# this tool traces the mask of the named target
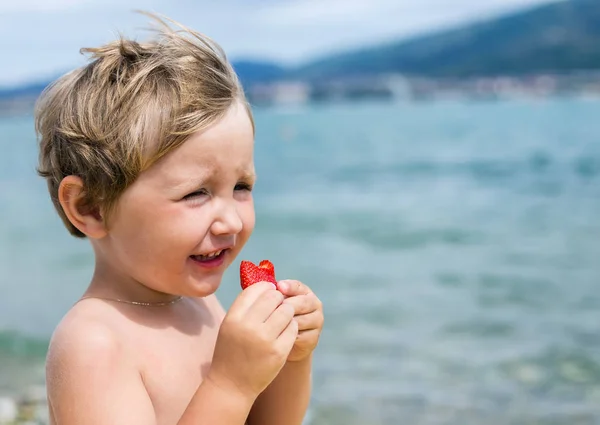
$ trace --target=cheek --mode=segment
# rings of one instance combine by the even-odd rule
[[[243,224],[243,228],[242,232],[248,237],[254,229],[255,225],[255,212],[253,200],[242,205],[240,209],[240,216]]]
[[[202,219],[188,209],[174,208],[165,209],[155,208],[130,208],[120,221],[114,235],[120,240],[121,251],[125,251],[127,257],[152,269],[152,264],[165,266],[165,262],[169,262],[179,258],[183,255],[185,257],[195,248],[206,229],[202,229]]]

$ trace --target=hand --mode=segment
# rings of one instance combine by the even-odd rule
[[[298,335],[287,361],[298,361],[303,359],[310,355],[317,346],[324,322],[322,303],[316,295],[311,291],[309,287],[298,281],[294,280],[283,280],[278,282],[278,289],[287,297],[284,301],[285,304],[294,306],[295,314],[294,318],[298,325]]]
[[[274,284],[267,282],[260,282],[243,290],[233,302],[221,325],[215,347],[212,363],[206,378],[221,387],[253,400],[272,382],[284,365],[298,334],[298,325],[293,318],[295,311],[292,305],[283,303],[284,295],[276,289]]]

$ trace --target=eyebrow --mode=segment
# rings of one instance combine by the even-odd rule
[[[201,186],[205,184],[212,179],[214,174],[213,170],[209,168],[204,172],[199,175],[192,177],[183,179],[176,182],[172,180],[169,181],[168,184],[169,189],[180,190],[188,189]],[[236,171],[242,180],[248,180],[253,182],[253,183],[257,181],[257,176],[255,172],[244,167],[239,167]]]
[[[238,172],[242,179],[253,180],[254,182],[257,178],[256,172],[245,169],[239,169]]]

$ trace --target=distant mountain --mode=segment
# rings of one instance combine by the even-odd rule
[[[290,70],[271,62],[248,60],[233,61],[233,65],[245,87],[260,83],[296,79],[313,82],[357,76],[369,76],[387,73],[401,73],[406,75],[430,77],[462,77],[505,75],[524,75],[544,73],[557,73],[584,70],[600,70],[600,0],[566,0],[532,8],[485,21],[379,46],[368,47],[318,59]],[[43,81],[17,88],[0,89],[0,100],[38,94],[49,82]]]
[[[232,64],[241,81],[244,86],[249,86],[258,83],[262,83],[277,80],[283,78],[288,72],[285,68],[274,63],[262,61],[242,60],[237,61],[233,61]],[[35,96],[39,95],[43,90],[51,81],[47,80],[43,80],[16,87],[8,87],[4,88],[0,87],[0,100],[24,97]],[[57,74],[56,78],[60,77]]]
[[[27,97],[38,96],[43,90],[50,82],[48,81],[41,81],[39,82],[29,83],[29,84],[13,87],[0,88],[0,100]]]
[[[294,77],[312,80],[394,72],[412,75],[435,77],[459,77],[505,75],[518,75],[579,70],[600,69],[600,0],[568,0],[540,6],[494,19],[382,46],[369,47],[344,53],[314,61],[294,70]]]
[[[283,67],[273,63],[247,60],[239,60],[232,63],[235,70],[244,86],[248,86],[254,84],[268,82],[284,78],[289,71]]]

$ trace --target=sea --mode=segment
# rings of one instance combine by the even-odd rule
[[[307,421],[308,425],[559,424],[600,424],[600,100],[580,98],[549,98],[488,101],[448,100],[443,101],[338,103],[255,108],[257,185],[255,191],[257,223],[253,236],[223,280],[218,295],[227,308],[239,291],[238,260],[270,258],[276,265],[279,278],[297,278],[311,287],[324,303],[325,325],[314,359],[313,394]],[[17,393],[28,385],[44,383],[44,359],[49,339],[56,324],[84,290],[93,270],[93,256],[88,242],[70,237],[53,209],[44,182],[36,174],[37,149],[32,116],[0,117],[0,393]]]

